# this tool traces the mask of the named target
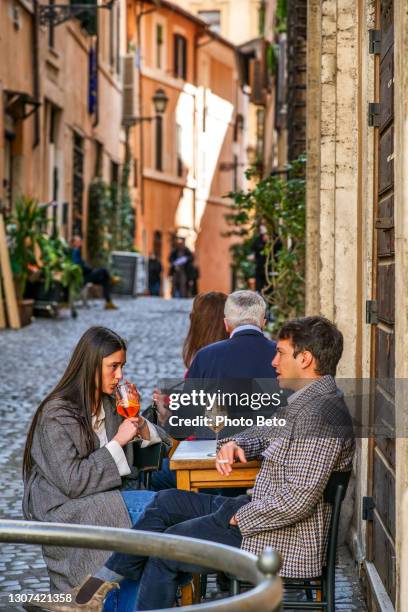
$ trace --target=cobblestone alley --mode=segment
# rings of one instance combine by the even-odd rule
[[[100,303],[95,303],[87,310],[80,310],[78,319],[74,320],[65,313],[57,320],[39,319],[17,333],[9,330],[0,333],[0,376],[1,384],[0,411],[1,424],[0,475],[0,518],[20,519],[22,491],[21,466],[25,437],[31,417],[40,401],[51,389],[62,373],[72,349],[83,332],[91,325],[98,324],[110,327],[126,338],[129,344],[126,371],[126,376],[137,384],[142,393],[144,406],[148,403],[154,386],[161,377],[177,377],[183,374],[181,347],[188,325],[188,315],[191,305],[190,300],[176,300],[168,301],[152,298],[143,298],[136,300],[119,300],[120,311],[104,311]],[[8,594],[35,592],[45,594],[48,590],[48,580],[39,547],[9,544],[0,546],[0,610],[20,610],[19,606],[9,603]],[[338,610],[365,610],[350,558],[345,548],[342,548],[337,590]],[[208,596],[216,596],[213,590],[215,583],[209,580]]]

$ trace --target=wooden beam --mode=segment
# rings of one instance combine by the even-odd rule
[[[4,306],[4,299],[2,289],[2,283],[1,274],[0,276],[0,329],[4,329],[6,326],[6,322]]]
[[[19,329],[21,326],[19,313],[15,289],[13,279],[9,255],[3,216],[0,212],[0,272],[2,277],[9,324],[12,329]]]

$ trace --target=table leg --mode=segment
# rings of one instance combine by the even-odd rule
[[[193,580],[192,582],[181,588],[181,605],[184,606],[188,606],[193,604]],[[194,577],[193,575],[193,579],[194,581]]]
[[[190,471],[188,470],[177,470],[177,488],[181,490],[191,491],[191,482]]]

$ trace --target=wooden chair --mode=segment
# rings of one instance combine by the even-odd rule
[[[335,612],[335,572],[339,523],[342,503],[345,497],[351,471],[346,472],[332,472],[324,492],[324,501],[332,506],[332,510],[329,529],[326,561],[322,575],[312,579],[284,579],[284,587],[286,592],[300,591],[304,589],[308,600],[300,602],[284,600],[283,605],[283,610],[323,610],[327,612]],[[235,579],[231,579],[230,595],[237,594],[248,585]]]

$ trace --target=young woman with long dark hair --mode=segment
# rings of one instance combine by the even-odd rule
[[[227,339],[228,335],[224,323],[224,308],[227,297],[225,293],[212,291],[207,293],[200,293],[195,297],[190,315],[190,327],[183,346],[183,358],[186,369],[189,368],[198,350],[215,342]]]
[[[188,370],[197,352],[202,348],[218,341],[227,339],[228,335],[224,323],[224,308],[227,297],[227,295],[221,292],[210,292],[199,294],[195,297],[190,315],[190,326],[183,347],[183,359],[186,370],[185,375],[187,375]],[[151,486],[153,490],[157,491],[176,487],[176,477],[174,472],[169,469],[169,460],[165,459],[161,470],[152,474]],[[164,405],[166,400],[164,396],[156,389],[153,398],[159,408],[159,410],[167,419],[168,414]]]
[[[75,348],[69,363],[61,379],[51,392],[41,403],[34,416],[27,436],[23,466],[24,490],[23,510],[26,518],[41,521],[128,528],[134,524],[155,493],[137,490],[138,474],[133,466],[133,445],[127,444],[137,435],[142,438],[141,447],[163,440],[170,448],[171,440],[162,429],[149,423],[141,416],[125,419],[116,411],[113,395],[117,384],[121,381],[126,360],[126,342],[114,332],[104,327],[92,327],[85,332]],[[43,546],[43,552],[53,592],[67,592],[104,563],[108,555],[103,551]]]

